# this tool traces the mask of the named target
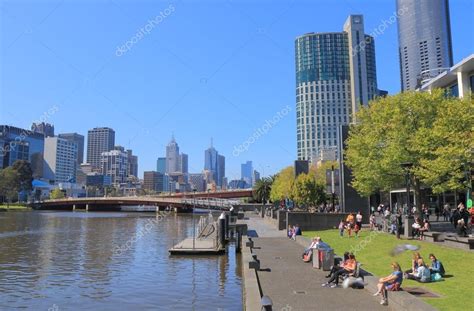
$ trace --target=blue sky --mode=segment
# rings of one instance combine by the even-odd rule
[[[116,143],[132,149],[139,157],[139,171],[155,170],[156,157],[164,155],[165,147],[173,132],[182,151],[189,154],[190,172],[200,172],[204,165],[204,152],[213,136],[215,148],[226,157],[228,179],[240,178],[240,164],[253,159],[255,169],[268,175],[292,163],[296,156],[295,107],[294,38],[303,33],[341,31],[348,14],[364,14],[367,34],[391,17],[395,10],[395,0],[287,1],[241,1],[237,0],[203,1],[107,1],[77,0],[69,1],[15,0],[0,2],[1,25],[0,32],[0,123],[28,128],[33,121],[43,119],[55,125],[56,132],[77,132],[86,136],[88,129],[98,126],[108,126],[116,130]],[[394,23],[376,38],[378,86],[392,94],[400,91],[397,28]],[[474,52],[474,0],[450,0],[454,59],[455,63]],[[242,144],[269,120],[279,114],[278,121],[243,152],[235,152],[234,147]],[[288,104],[291,110],[285,116],[282,112]],[[133,42],[121,49],[134,37]]]

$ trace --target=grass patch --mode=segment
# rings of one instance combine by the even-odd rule
[[[25,210],[32,209],[29,207],[24,205],[18,204],[10,204],[7,206],[6,204],[2,204],[1,206],[0,204],[0,209],[17,210]]]
[[[442,298],[423,298],[423,300],[440,310],[466,310],[466,306],[470,304],[469,299],[472,289],[472,278],[474,274],[474,252],[440,246],[429,242],[410,240],[397,240],[395,236],[384,233],[374,234],[367,230],[360,231],[359,238],[345,236],[340,238],[338,230],[327,230],[323,231],[312,231],[304,232],[304,236],[311,238],[315,236],[319,236],[334,249],[337,254],[341,255],[346,251],[356,250],[356,258],[363,264],[362,268],[379,277],[389,275],[391,271],[390,262],[397,261],[405,271],[411,268],[412,252],[405,252],[394,257],[390,256],[390,251],[397,245],[406,243],[420,246],[420,253],[425,261],[430,262],[428,256],[431,253],[435,254],[445,267],[447,276],[451,276],[439,282],[422,284],[412,280],[404,280],[402,286],[411,286],[423,287],[432,292],[439,294]]]

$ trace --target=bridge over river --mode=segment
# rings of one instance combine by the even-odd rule
[[[232,206],[240,203],[239,198],[243,198],[252,197],[252,189],[242,189],[240,190],[235,190],[208,192],[184,193],[177,193],[168,195],[152,196],[105,197],[69,198],[48,200],[37,202],[31,204],[33,208],[43,210],[72,210],[83,209],[89,211],[95,210],[96,211],[137,211],[157,211],[167,209],[173,209],[178,212],[192,212],[193,207],[220,210],[228,210]]]

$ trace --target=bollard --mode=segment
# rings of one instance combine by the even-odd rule
[[[262,310],[268,311],[272,311],[272,301],[269,296],[264,295],[261,299]]]
[[[226,245],[225,244],[225,234],[226,230],[225,225],[225,218],[224,213],[222,213],[219,218],[218,222],[219,226],[219,241],[222,246]]]

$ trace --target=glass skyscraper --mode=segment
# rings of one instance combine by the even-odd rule
[[[364,33],[363,15],[350,15],[345,23],[343,32],[311,33],[297,37],[295,43],[296,79],[297,146],[298,160],[317,160],[321,152],[328,149],[337,151],[339,144],[339,127],[354,121],[354,114],[361,105],[366,105],[378,94],[376,74],[374,39]]]
[[[414,90],[420,87],[431,79],[447,69],[453,65],[451,34],[450,26],[449,5],[448,0],[396,0],[397,10],[405,13],[399,15],[398,26],[399,50],[401,78],[401,86],[403,91]]]

